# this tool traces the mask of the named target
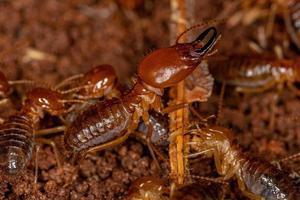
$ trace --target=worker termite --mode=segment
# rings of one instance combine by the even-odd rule
[[[195,155],[203,155],[214,158],[217,171],[221,176],[222,174],[224,181],[235,177],[237,180],[239,189],[243,192],[244,195],[251,199],[258,200],[258,199],[291,200],[300,199],[299,187],[293,184],[288,175],[288,174],[278,169],[266,161],[256,158],[251,157],[243,153],[242,152],[230,130],[222,127],[214,126],[210,127],[198,128],[189,130],[190,134],[194,135],[190,143],[192,149],[196,151]]]
[[[299,82],[300,82],[300,69],[298,63],[298,59],[291,60],[283,59],[275,59],[271,57],[267,57],[258,55],[249,56],[251,55],[230,55],[222,57],[209,60],[209,68],[210,72],[216,80],[220,82],[224,85],[231,85],[236,87],[236,91],[244,93],[249,93],[262,92],[277,86],[278,92],[282,91],[284,85],[286,84],[296,95],[300,96],[300,90],[293,84]],[[274,124],[274,111],[273,113],[276,101],[271,104],[271,115],[270,120],[269,127],[272,131]],[[277,98],[277,96],[274,96],[274,102]]]
[[[80,100],[82,102],[79,104],[73,104],[65,115],[61,115],[59,116],[63,122],[63,125],[56,127],[49,128],[38,130],[35,134],[39,136],[51,134],[59,132],[63,132],[65,129],[65,125],[71,123],[83,109],[93,104],[98,100],[104,98],[110,98],[119,96],[119,92],[117,86],[117,77],[113,67],[107,64],[102,64],[91,68],[90,70],[85,73],[81,74],[77,74],[65,79],[54,87],[53,89],[61,93],[66,97],[68,96],[68,99]]]
[[[231,85],[237,86],[237,91],[244,92],[261,92],[271,88],[277,85],[282,87],[285,82],[289,88],[297,94],[300,95],[300,91],[292,84],[296,82],[300,82],[300,69],[298,66],[298,59],[293,60],[277,59],[261,56],[255,55],[251,56],[241,55],[231,55],[209,60],[209,69],[215,79],[221,82],[225,82],[226,84]]]
[[[156,50],[144,58],[138,66],[138,79],[133,88],[126,94],[117,99],[105,100],[89,107],[79,115],[67,129],[64,138],[66,146],[76,154],[83,154],[108,148],[121,143],[126,140],[129,135],[135,130],[141,117],[150,129],[149,122],[149,115],[148,110],[151,108],[158,112],[162,112],[160,97],[163,93],[163,89],[177,84],[192,72],[199,64],[208,52],[216,43],[218,36],[216,28],[210,27],[200,34],[193,42],[187,43],[177,43],[173,46]],[[150,135],[149,133],[147,141],[151,154],[153,155],[151,142],[149,141]],[[166,108],[167,111],[171,110]]]
[[[0,153],[0,169],[10,175],[18,174],[26,165],[31,158],[35,140],[34,141],[35,132],[37,129],[41,118],[43,118],[45,111],[52,115],[57,116],[62,114],[68,112],[67,107],[64,105],[69,102],[73,103],[73,100],[64,100],[63,95],[60,93],[49,89],[43,88],[36,88],[27,93],[25,102],[22,106],[20,111],[12,116],[0,126],[0,142],[1,146]]]
[[[112,96],[110,97],[118,96],[118,92],[116,89],[117,77],[113,67],[107,64],[103,64],[101,65],[97,65],[87,72],[83,74],[78,74],[70,77],[66,79],[57,85],[56,84],[55,90],[62,90],[64,87],[64,93],[73,91],[72,95],[75,98],[87,100],[87,99],[91,99],[100,98],[104,96]]]
[[[130,186],[129,193],[125,198],[125,200],[168,200],[169,198],[169,190],[167,186],[166,188],[164,181],[158,178],[152,177],[143,177],[138,179]]]

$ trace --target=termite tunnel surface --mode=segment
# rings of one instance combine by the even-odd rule
[[[200,64],[207,52],[211,50],[216,43],[218,36],[217,31],[215,27],[210,27],[201,33],[194,41],[187,43],[178,43],[170,47],[162,48],[158,49],[147,56],[143,59],[138,67],[138,75],[141,80],[146,84],[152,87],[157,88],[165,88],[173,86],[177,84],[184,79],[193,72],[196,67]]]

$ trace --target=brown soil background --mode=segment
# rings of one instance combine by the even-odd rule
[[[52,85],[71,75],[89,70],[92,66],[102,63],[108,63],[114,66],[121,81],[125,82],[134,73],[139,61],[151,49],[169,45],[169,37],[170,9],[168,0],[136,0],[134,5],[120,3],[121,1],[104,0],[100,1],[94,0],[46,0],[42,1],[26,0],[0,0],[0,68],[11,80],[26,79],[32,79]],[[25,172],[14,180],[0,178],[0,199],[78,199],[82,200],[95,199],[121,199],[127,192],[131,182],[140,177],[158,174],[147,149],[144,145],[132,138],[122,145],[99,153],[81,161],[77,169],[66,163],[62,169],[57,168],[52,148],[44,144],[39,153],[37,190],[34,189],[34,161],[29,165]],[[268,122],[270,114],[270,103],[275,92],[271,91],[257,95],[238,95],[229,88],[226,93],[222,123],[236,132],[240,143],[245,151],[258,155],[269,161],[293,154],[300,150],[300,100],[287,89],[280,97],[277,105],[275,127],[273,132],[268,131]],[[253,24],[246,27],[231,28],[225,22],[219,30],[222,34],[221,44],[219,48],[219,54],[228,53],[248,52],[247,42],[254,38],[259,24]],[[198,2],[195,8],[196,12],[195,23],[199,22],[204,19],[222,19],[235,11],[236,2],[232,1],[214,1],[204,0]],[[217,199],[215,191],[220,191],[220,186],[206,183],[198,183],[182,189],[177,195],[177,199]],[[199,174],[208,176],[214,173],[214,166],[211,160],[202,160],[195,164],[191,165],[191,170]],[[209,102],[200,104],[199,109],[203,115],[215,114],[217,110],[217,99],[219,90],[217,84],[215,94],[210,98]],[[294,174],[296,182],[300,180],[298,174],[300,168],[297,162],[285,163],[282,167]],[[244,199],[236,188],[233,181],[227,199]],[[46,53],[42,60],[38,60],[28,57],[30,48]],[[18,107],[12,105],[1,109],[0,116],[5,117],[14,112]],[[49,138],[61,145],[61,135]],[[13,95],[14,101],[20,102],[18,93]],[[24,93],[24,88],[17,88],[20,94]],[[63,187],[66,182],[70,182],[69,186]]]

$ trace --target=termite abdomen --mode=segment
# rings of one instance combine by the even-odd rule
[[[152,111],[154,112],[150,112],[150,115],[149,122],[152,127],[151,141],[154,145],[161,146],[167,146],[169,143],[169,127],[167,122],[168,120],[165,116],[159,113]],[[146,135],[148,131],[148,128],[144,122],[141,122],[138,127],[138,131],[143,133]]]
[[[291,180],[285,172],[278,169],[272,165],[268,162],[255,158],[250,158],[241,166],[241,175],[244,181],[244,183],[248,190],[255,194],[259,195],[267,200],[285,200],[295,199],[294,196],[298,194],[296,186],[292,184]]]
[[[20,113],[19,115],[15,115],[10,117],[5,123],[1,125],[0,130],[0,146],[1,144],[0,153],[0,168],[5,172],[10,175],[16,174],[22,170],[25,166],[28,161],[31,157],[32,152],[33,148],[33,131],[32,122],[24,114]]]
[[[78,116],[72,123],[67,130],[65,137],[65,143],[67,147],[70,147],[77,152],[87,149],[96,145],[104,143],[108,141],[112,140],[121,134],[120,132],[129,124],[129,114],[125,108],[124,108],[119,99],[112,99],[104,102],[93,105],[89,107]]]

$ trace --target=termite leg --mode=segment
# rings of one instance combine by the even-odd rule
[[[208,125],[208,121],[211,119],[214,119],[214,122],[216,117],[215,115],[210,115],[206,117],[201,116],[199,113],[199,111],[198,113],[192,105],[190,106],[189,107],[189,111],[190,109],[191,113],[195,115],[200,121],[196,122],[197,124],[199,123],[203,124],[207,126]],[[195,124],[190,122],[188,126],[189,127],[195,125]]]
[[[6,105],[9,101],[9,99],[7,98],[3,98],[5,99],[1,99],[0,102],[0,106]]]
[[[275,115],[277,107],[277,103],[278,103],[279,96],[281,96],[281,93],[283,89],[283,85],[284,84],[280,83],[278,84],[277,85],[277,93],[274,94],[271,102],[270,113],[269,127],[268,127],[271,132],[273,131],[275,123]]]
[[[179,109],[186,108],[190,105],[187,103],[179,103],[181,104],[172,105],[167,107],[162,110],[163,115],[164,114],[167,114],[175,111]]]
[[[300,89],[296,88],[296,86],[294,86],[292,82],[288,82],[287,84],[290,89],[290,91],[291,89],[294,94],[295,92],[295,95],[300,96]]]
[[[151,124],[149,122],[149,116],[148,112],[143,112],[142,118],[145,123],[146,123],[147,129],[147,135],[146,137],[147,145],[151,155],[159,170],[161,171],[161,168],[159,163],[156,157],[155,153],[161,158],[165,161],[166,161],[166,160],[162,154],[156,148],[152,143],[151,141],[152,131],[153,133],[153,128]],[[165,162],[167,163],[169,162]]]
[[[295,153],[297,154],[294,154],[290,156],[283,158],[274,162],[278,163],[281,163],[288,162],[292,160],[299,159],[300,157],[300,153]]]
[[[228,184],[223,178],[223,177],[214,178],[202,176],[194,175],[188,175],[192,178],[194,178],[199,180],[203,180],[203,181],[215,183],[220,184],[228,185]]]
[[[113,147],[118,145],[122,143],[127,140],[127,139],[131,133],[130,131],[127,131],[124,135],[112,141],[108,142],[104,144],[99,145],[92,148],[91,148],[84,153],[91,153],[99,151]]]
[[[275,3],[274,2],[271,6],[270,16],[269,17],[266,28],[266,35],[268,39],[271,35],[272,34],[275,20],[275,15],[277,11],[277,4]]]
[[[36,148],[35,151],[36,152],[35,157],[35,171],[34,182],[34,186],[35,190],[37,189],[37,185],[38,173],[38,155],[40,148],[40,147],[41,146],[37,145],[34,147]]]
[[[300,48],[300,42],[297,36],[297,34],[293,27],[291,20],[291,17],[289,12],[288,9],[284,9],[284,19],[287,30],[287,31],[290,35],[290,37],[297,47],[299,50]]]
[[[224,96],[226,84],[224,80],[222,83],[222,84],[220,96],[218,106],[218,110],[217,115],[216,124],[219,125],[222,117],[223,105]]]
[[[255,42],[251,41],[250,41],[248,45],[250,49],[251,50],[256,53],[261,54],[262,54],[264,50],[262,50],[264,49]]]
[[[87,89],[91,87],[93,87],[93,85],[83,85],[85,86],[80,86],[66,90],[60,90],[60,93],[63,94],[75,93],[78,92],[83,89]]]
[[[58,149],[55,143],[52,141],[48,139],[42,138],[35,138],[35,142],[37,143],[50,145],[53,149],[57,163],[58,168],[62,168],[62,159],[61,159],[62,157],[58,150]]]
[[[83,74],[77,74],[79,75],[75,75],[68,78],[64,80],[60,83],[55,86],[54,89],[55,90],[57,90],[62,87],[66,85],[70,82],[80,78],[83,77]]]
[[[192,105],[189,107],[189,109],[193,115],[195,115],[200,121],[204,121],[206,119],[200,115],[195,109]]]
[[[215,151],[214,154],[214,159],[216,167],[217,170],[219,174],[224,174],[224,169],[223,169],[221,161],[219,155],[217,151]]]
[[[206,149],[206,150],[195,152],[197,153],[192,153],[186,156],[186,158],[191,159],[189,158],[194,158],[209,152],[214,150],[212,149]],[[192,143],[187,143],[190,144],[194,144]]]
[[[254,88],[253,88],[237,87],[236,90],[237,92],[246,93],[261,93],[271,88],[276,84],[275,80],[271,80],[273,81],[270,81],[264,85],[260,87]]]
[[[42,129],[38,130],[35,132],[35,136],[38,137],[42,136],[49,135],[61,132],[64,132],[66,128],[66,126],[59,126],[55,127],[46,129]]]
[[[262,197],[256,195],[247,191],[246,187],[243,182],[243,180],[239,177],[237,177],[238,186],[240,190],[241,190],[244,195],[250,199],[257,200],[262,200]]]
[[[278,94],[274,94],[271,102],[270,113],[269,125],[268,127],[270,131],[273,131],[275,123],[275,115],[277,106],[278,98],[279,95]]]
[[[133,133],[137,140],[143,144],[144,145],[149,147],[147,148],[151,148],[148,146],[147,136],[147,134],[145,139],[145,137],[142,137],[146,134],[137,131],[136,131]],[[165,158],[163,154],[151,143],[153,142],[150,142],[148,143],[152,146],[150,147],[154,149],[151,149],[155,152],[154,153],[158,155],[159,159],[163,160],[165,163],[169,164],[167,160],[167,158]],[[148,126],[147,127],[148,129]]]
[[[176,183],[172,182],[170,186],[170,194],[169,195],[170,199],[173,199],[173,197],[177,188]]]
[[[147,123],[146,126],[147,124],[147,135],[146,139],[148,148],[150,152],[151,156],[153,159],[156,165],[161,172],[161,168],[159,163],[156,157],[155,153],[157,153],[157,155],[162,156],[159,152],[154,146],[154,144],[153,146],[151,140],[152,130],[153,130],[151,125]]]
[[[21,84],[19,85],[24,84],[34,84],[35,82],[31,80],[15,80],[13,81],[9,81],[7,82],[11,85],[14,85]]]

